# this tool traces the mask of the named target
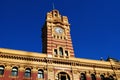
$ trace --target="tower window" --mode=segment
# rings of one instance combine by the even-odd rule
[[[54,54],[56,57],[57,53],[57,49],[54,49]]]
[[[62,56],[63,56],[63,48],[60,47],[59,50],[59,55]]]
[[[62,40],[62,35],[61,38]]]
[[[17,67],[13,67],[12,70],[11,75],[13,76],[17,76],[18,74],[18,68]]]
[[[31,77],[31,69],[27,68],[25,71],[25,77]]]
[[[43,70],[38,70],[38,78],[44,78],[44,74]]]
[[[65,56],[68,57],[68,51],[65,51]]]
[[[4,66],[0,66],[0,75],[3,75],[4,73]]]

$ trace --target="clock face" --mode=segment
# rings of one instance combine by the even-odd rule
[[[55,32],[59,34],[61,34],[65,31],[63,29],[59,27],[55,27]]]

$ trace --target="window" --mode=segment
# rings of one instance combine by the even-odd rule
[[[43,70],[38,70],[38,78],[44,78],[44,75]]]
[[[109,80],[114,80],[113,76],[110,75],[109,78]]]
[[[65,56],[68,57],[68,51],[65,51]]]
[[[92,80],[96,80],[96,78],[94,74],[91,74],[91,78]]]
[[[105,79],[104,75],[100,75],[101,80],[104,80]]]
[[[57,49],[54,49],[54,54],[56,57],[57,53]]]
[[[25,77],[31,77],[31,69],[27,68],[25,71]]]
[[[81,73],[80,80],[86,80],[86,75],[83,73]]]
[[[62,56],[63,56],[63,50],[60,46],[59,51],[59,55]]]
[[[12,70],[11,75],[13,76],[17,76],[18,74],[18,68],[17,67],[13,67]]]
[[[3,75],[4,73],[4,66],[0,66],[0,75]]]

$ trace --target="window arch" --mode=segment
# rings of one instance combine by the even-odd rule
[[[91,74],[91,80],[96,80],[96,78],[95,74]]]
[[[0,66],[0,75],[3,75],[4,73],[4,66]]]
[[[81,73],[80,80],[86,80],[86,75],[83,73]]]
[[[60,47],[59,50],[59,55],[62,56],[63,56],[63,48]]]
[[[25,77],[31,77],[31,69],[30,68],[26,68],[25,73]]]
[[[39,69],[38,72],[38,78],[44,78],[44,74],[43,70]]]
[[[100,76],[101,80],[104,80],[105,78],[105,77],[102,73]]]
[[[12,76],[18,76],[18,68],[17,67],[13,67],[11,73]]]

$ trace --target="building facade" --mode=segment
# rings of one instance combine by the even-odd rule
[[[42,47],[43,52],[41,54],[39,53],[31,52],[16,50],[0,48],[0,80],[120,80],[120,62],[112,58],[108,58],[108,60],[107,61],[99,60],[92,60],[88,59],[76,58],[75,56],[70,33],[70,25],[68,21],[68,18],[65,16],[60,15],[59,11],[57,10],[53,10],[49,12],[48,12],[46,16],[46,20],[44,25],[42,29],[42,41],[43,49]]]

